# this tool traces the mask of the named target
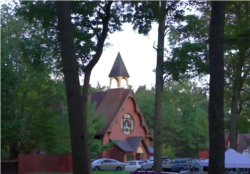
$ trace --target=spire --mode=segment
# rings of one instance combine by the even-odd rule
[[[117,87],[120,88],[121,86],[121,82],[123,79],[127,82],[126,83],[127,88],[129,88],[129,84],[128,81],[130,76],[129,75],[124,63],[120,54],[120,52],[118,52],[118,54],[116,58],[112,68],[109,75],[110,81],[110,89],[111,87],[113,78],[114,79],[115,79],[117,83]]]
[[[130,77],[124,63],[120,54],[120,52],[119,52],[116,58],[112,68],[110,72],[109,77],[116,77],[120,76],[125,77]]]

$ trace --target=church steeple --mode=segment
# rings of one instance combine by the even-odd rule
[[[110,79],[110,88],[112,84],[112,80],[115,79],[116,79],[117,83],[117,87],[120,88],[121,84],[121,80],[124,79],[126,82],[127,88],[129,88],[128,80],[130,76],[129,75],[124,63],[120,54],[120,52],[119,52],[116,58],[112,68],[109,75]]]

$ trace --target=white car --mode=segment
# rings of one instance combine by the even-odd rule
[[[130,172],[139,171],[141,169],[141,165],[145,162],[140,160],[139,160],[135,160],[133,161],[129,161],[125,163],[125,171],[132,171]]]
[[[148,161],[142,164],[141,169],[143,171],[153,170],[154,163],[153,158],[154,160],[153,156],[150,160],[149,158]],[[166,157],[162,157],[162,168],[163,170],[167,170],[171,169],[171,163],[170,159]]]

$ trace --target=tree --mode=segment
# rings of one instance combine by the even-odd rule
[[[87,113],[86,109],[88,97],[89,81],[92,70],[101,57],[103,49],[107,44],[104,44],[108,34],[120,30],[121,22],[122,6],[117,2],[113,3],[113,1],[107,2],[52,2],[45,1],[41,2],[22,2],[22,6],[19,10],[19,14],[23,15],[32,23],[42,26],[47,35],[47,39],[54,43],[53,48],[61,52],[63,72],[64,73],[68,107],[68,112],[70,120],[70,126],[74,173],[91,173],[90,158],[88,147],[87,126]],[[81,93],[78,76],[80,72],[84,73],[84,84]],[[57,33],[57,22],[58,20],[59,33],[59,37],[60,44],[58,44],[55,34]],[[66,26],[64,21],[68,21]],[[40,13],[39,11],[43,11],[45,13]],[[55,8],[58,10],[55,12]]]
[[[103,145],[101,140],[97,139],[94,139],[94,137],[96,133],[96,131],[101,129],[105,123],[106,122],[105,117],[101,114],[93,117],[94,112],[96,107],[95,108],[95,104],[91,104],[91,102],[89,99],[87,106],[88,124],[88,134],[89,140],[88,144],[89,144],[91,158],[97,158],[97,155],[103,151],[105,150],[109,150],[116,142],[111,142],[107,144]]]
[[[55,111],[55,116],[59,113],[54,110],[52,111],[48,105],[53,103],[45,102],[41,102],[44,98],[54,102],[44,93],[41,94],[34,90],[40,90],[39,92],[47,88],[51,81],[43,72],[52,72],[52,64],[46,63],[48,54],[51,51],[41,53],[40,44],[43,44],[42,36],[39,29],[29,24],[22,18],[15,15],[15,10],[5,4],[0,8],[1,38],[0,36],[1,50],[0,58],[1,64],[1,72],[1,88],[3,91],[2,101],[4,113],[1,113],[1,145],[2,150],[9,146],[10,158],[15,159],[17,158],[17,154],[21,152],[27,152],[27,148],[31,146],[35,148],[41,148],[40,140],[48,146],[52,140],[54,140],[53,134],[51,134],[52,139],[46,138],[48,134],[42,132],[43,127],[49,134],[51,129],[50,124],[46,124],[49,119],[47,115],[51,114]],[[55,85],[45,92],[50,92],[56,96],[58,95],[52,92],[57,86]],[[33,125],[37,125],[42,122],[44,123],[39,130]],[[27,47],[28,42],[27,38],[34,41],[33,44]],[[34,49],[28,55],[26,51],[30,48]],[[27,139],[34,142],[35,143],[27,143]],[[37,87],[35,83],[42,85]],[[44,63],[39,62],[43,59]],[[39,139],[37,135],[41,136]],[[29,105],[27,108],[27,102]],[[35,147],[34,144],[38,144]]]
[[[137,3],[132,2],[130,5],[135,8],[135,13],[128,16],[127,21],[132,22],[134,30],[138,29],[138,33],[146,35],[151,30],[151,26],[154,21],[158,24],[158,35],[157,48],[153,47],[156,49],[157,53],[156,79],[155,101],[154,122],[155,127],[154,128],[154,170],[158,171],[162,171],[162,165],[161,161],[162,155],[162,136],[161,131],[162,123],[161,125],[162,119],[162,101],[164,80],[163,77],[164,70],[163,66],[164,58],[164,43],[165,43],[164,39],[168,28],[180,19],[182,18],[183,10],[176,9],[184,2],[172,1],[170,2],[161,1],[157,2],[135,2]]]
[[[208,107],[207,108],[208,102],[206,95],[206,91],[200,88],[195,84],[188,82],[183,83],[173,82],[169,82],[164,85],[163,105],[162,124],[162,141],[163,145],[162,150],[164,155],[168,157],[172,156],[177,157],[189,156],[197,159],[199,149],[208,149],[208,113],[207,115]],[[153,117],[154,109],[153,105],[155,100],[154,95],[154,87],[150,90],[139,87],[135,95],[137,101],[151,130],[153,130],[154,126],[154,121]]]
[[[41,60],[51,56],[51,52],[44,51],[39,44],[48,44],[48,42],[44,43],[43,36],[43,30],[36,28],[21,17],[15,15],[16,10],[4,5],[1,12],[3,18],[2,23],[2,42],[4,43],[1,54],[2,58],[2,105],[4,105],[2,116],[2,153],[2,158],[6,158],[17,159],[18,153],[28,154],[32,151],[39,152],[39,149],[51,154],[71,153],[70,143],[69,124],[63,81],[55,78],[53,79],[46,73],[51,73],[55,76],[56,69],[51,68],[49,62],[48,65],[36,64],[39,59],[36,55],[41,56]],[[101,128],[105,121],[101,115],[92,119],[94,105],[88,102],[87,108],[88,114],[88,130],[89,144],[91,156],[93,158],[104,149],[108,149],[113,143],[103,146],[100,140],[93,139],[96,131]],[[93,91],[106,90],[102,86],[100,89],[92,88]],[[34,38],[29,38],[31,33]],[[89,93],[91,96],[91,89]]]
[[[225,14],[227,14],[225,18],[226,23],[224,32],[225,40],[224,54],[225,58],[225,107],[231,108],[230,117],[231,122],[230,139],[230,147],[236,149],[236,140],[237,132],[240,131],[242,123],[244,123],[246,119],[243,115],[245,107],[242,107],[243,103],[247,102],[248,97],[243,99],[242,95],[246,96],[246,90],[248,82],[249,67],[248,65],[250,60],[248,51],[250,42],[249,37],[249,30],[248,32],[249,25],[248,21],[250,16],[248,10],[250,3],[248,2],[231,2],[226,4]],[[172,48],[172,56],[168,58],[165,65],[166,67],[166,73],[169,79],[183,80],[199,76],[200,77],[208,74],[208,26],[209,24],[211,7],[209,2],[203,2],[195,9],[200,12],[199,15],[189,15],[185,16],[187,24],[177,28],[173,28],[170,34],[169,40]]]
[[[115,142],[112,142],[105,145],[102,145],[102,144],[101,140],[97,139],[94,138],[96,131],[102,128],[106,121],[103,115],[98,115],[94,117],[93,116],[95,109],[95,104],[90,102],[90,100],[89,99],[87,106],[88,126],[88,135],[89,139],[88,143],[90,151],[90,156],[95,159],[99,153],[100,153],[104,150],[109,150],[111,146],[113,146]],[[55,131],[54,129],[58,141],[57,146],[52,149],[46,150],[48,149],[43,149],[45,150],[49,153],[61,154],[62,153],[70,153],[72,152],[70,144],[70,135],[68,119],[67,114],[67,108],[66,106],[61,108],[63,108],[62,116],[64,119],[59,118],[61,117],[55,117],[52,121],[52,123],[57,125]],[[90,91],[89,95],[93,94]]]
[[[135,94],[136,99],[139,105],[142,110],[142,112],[147,122],[147,123],[152,130],[154,127],[154,108],[155,98],[154,100],[155,95],[154,93],[154,89],[150,90],[148,90],[146,89],[146,85],[142,86],[139,86]]]
[[[234,66],[227,66],[226,68],[233,72],[232,76],[231,74],[227,75],[230,77],[226,80],[232,83],[230,87],[232,91],[230,98],[231,98],[231,108],[230,131],[230,148],[237,149],[237,117],[240,112],[241,102],[240,103],[242,93],[246,92],[243,86],[250,71],[250,67],[246,65],[250,62],[250,53],[249,55],[250,41],[249,36],[250,32],[248,31],[250,25],[244,24],[249,21],[250,14],[248,9],[250,6],[250,2],[242,3],[237,2],[235,3],[229,3],[227,6],[227,15],[234,15],[234,17],[229,18],[226,22],[231,24],[232,22],[236,25],[230,27],[233,31],[227,30],[226,35],[229,37],[233,37],[228,41],[228,45],[237,49],[237,54],[233,56],[233,57],[230,61],[229,65],[233,63]],[[242,19],[242,14],[244,16]],[[229,68],[234,67],[231,69]]]
[[[225,153],[224,130],[224,122],[223,124],[224,116],[224,54],[223,50],[224,42],[223,34],[224,36],[225,14],[225,2],[211,2],[212,9],[211,13],[211,17],[209,37],[209,70],[210,74],[209,95],[209,160],[209,174],[219,174],[224,173],[225,169],[224,163],[225,159]]]
[[[58,37],[60,41],[62,62],[63,69],[65,81],[67,100],[69,121],[72,152],[73,168],[73,173],[89,173],[90,168],[90,164],[89,160],[90,158],[89,151],[87,143],[88,142],[86,126],[87,125],[84,121],[84,116],[83,109],[87,109],[82,107],[82,101],[80,85],[79,80],[78,74],[77,60],[75,56],[74,37],[73,38],[74,33],[73,28],[71,21],[71,6],[70,2],[56,2],[56,8],[58,19],[59,36]],[[86,165],[82,165],[83,160],[84,161],[83,157],[87,158]]]

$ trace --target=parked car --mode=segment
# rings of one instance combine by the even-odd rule
[[[205,158],[201,158],[200,157],[199,162],[207,159]]]
[[[96,160],[97,159],[91,159],[91,163]]]
[[[154,156],[150,157],[146,160],[149,161],[154,161],[154,157],[152,157]],[[163,156],[162,158],[169,158],[164,156]]]
[[[131,171],[132,172],[141,170],[141,165],[145,162],[140,160],[135,160],[133,161],[129,161],[125,163],[125,171]]]
[[[95,171],[121,171],[125,169],[125,164],[116,160],[107,158],[104,158],[100,159],[93,161],[91,165],[92,165],[92,170]]]
[[[189,170],[191,166],[192,167],[195,163],[196,165],[196,160],[195,160],[191,158],[178,158],[174,159],[171,163],[171,171],[174,172],[180,172]]]
[[[200,167],[198,163],[196,165],[195,163],[192,167],[191,166],[189,170],[185,171],[181,171],[180,174],[206,174],[208,173],[202,170],[200,170]]]
[[[154,160],[148,160],[147,162],[142,164],[141,166],[141,170],[145,171],[152,170],[153,170],[154,164]],[[170,159],[166,157],[162,157],[162,168],[163,170],[167,170],[171,168],[171,161]]]
[[[154,159],[154,157],[149,157],[147,160],[147,162],[155,160]]]

